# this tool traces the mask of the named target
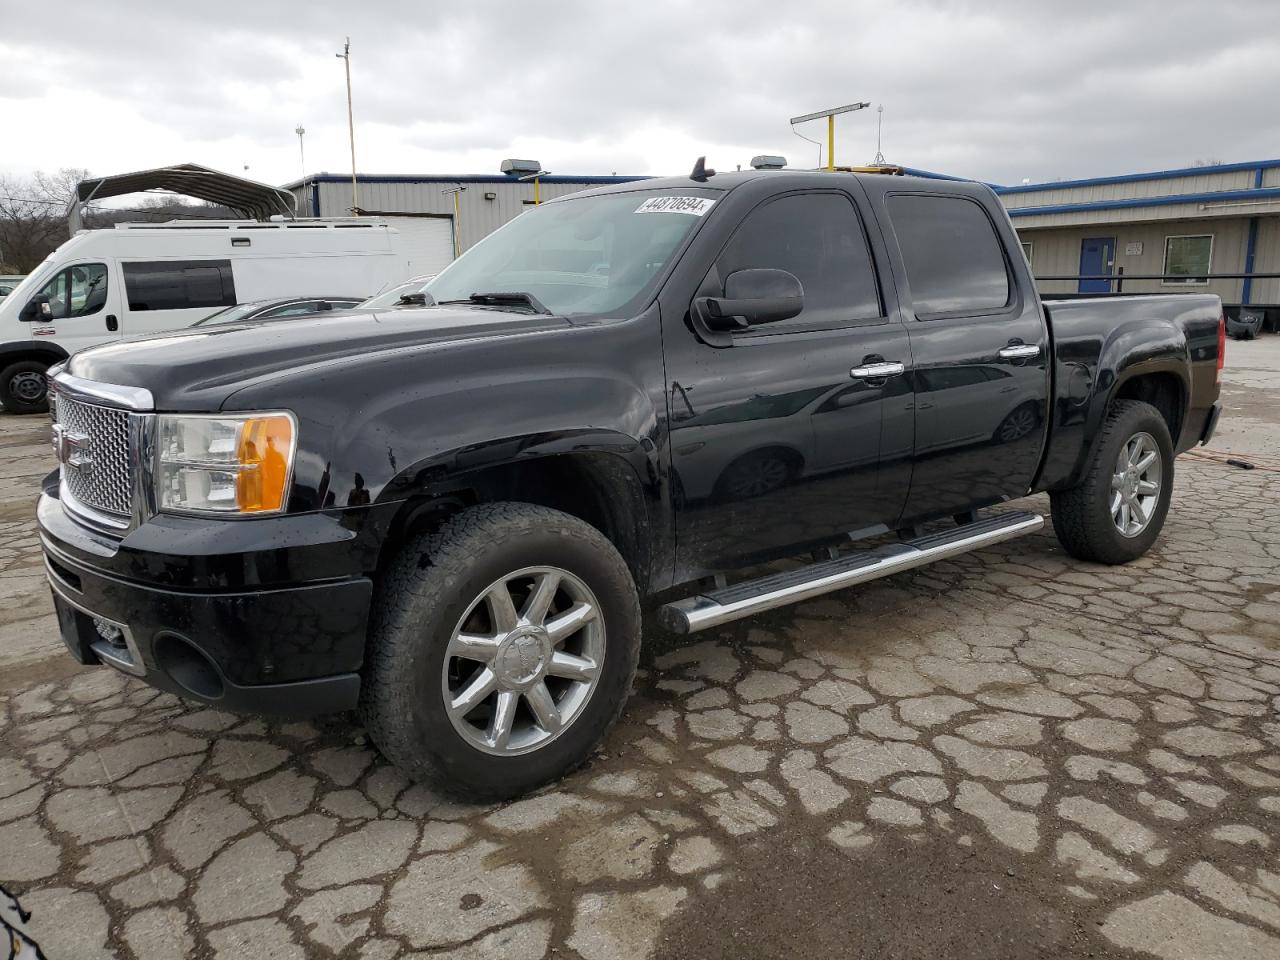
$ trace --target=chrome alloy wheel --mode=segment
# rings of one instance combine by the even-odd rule
[[[1131,437],[1121,448],[1111,483],[1110,513],[1117,530],[1125,537],[1136,537],[1146,529],[1157,507],[1161,490],[1162,464],[1159,449],[1153,437],[1149,433],[1141,432]]]
[[[567,571],[556,567],[530,567],[510,573],[488,586],[471,604],[451,634],[444,660],[441,680],[446,712],[455,730],[472,746],[491,755],[513,756],[537,750],[556,738],[580,716],[598,684],[605,653],[605,629],[598,601],[583,581]]]

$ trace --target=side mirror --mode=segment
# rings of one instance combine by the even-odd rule
[[[18,318],[20,322],[33,322],[52,318],[52,309],[47,299],[38,300],[33,298],[21,310]]]
[[[695,303],[708,327],[720,331],[742,330],[754,325],[781,321],[797,316],[803,309],[803,288],[798,278],[786,270],[768,268],[755,268],[736,271],[725,279],[725,297],[701,297]]]

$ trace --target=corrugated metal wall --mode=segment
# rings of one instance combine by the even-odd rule
[[[1114,183],[1055,187],[1051,184],[1041,185],[1027,192],[1007,192],[1001,196],[1009,210],[1021,207],[1160,197],[1207,192],[1253,188],[1256,171],[1252,169],[1212,172],[1212,168],[1207,168],[1205,173],[1165,179],[1136,180]],[[1272,169],[1269,173],[1276,173],[1280,170]]]
[[[1213,239],[1210,268],[1212,272],[1242,272],[1244,267],[1249,220],[1219,218],[1211,221],[1197,220],[1150,224],[1119,225],[1061,230],[1020,230],[1020,239],[1032,243],[1032,268],[1034,276],[1079,274],[1082,240],[1112,236],[1116,242],[1116,267],[1123,267],[1125,274],[1158,274],[1164,271],[1165,238],[1169,236],[1211,235]],[[1206,285],[1165,285],[1157,281],[1125,280],[1124,293],[1193,291],[1215,293],[1228,303],[1240,303],[1242,280],[1212,281]],[[1077,292],[1076,281],[1045,281],[1037,285],[1045,295]],[[1141,243],[1142,254],[1129,254],[1125,250],[1130,243]],[[1258,303],[1261,291],[1255,281],[1252,299]],[[1255,270],[1263,270],[1261,255],[1255,255]]]
[[[453,195],[442,192],[460,186],[465,187],[459,198],[460,224],[460,249],[464,251],[479,240],[524,211],[534,198],[534,184],[530,182],[462,183],[446,181],[430,182],[359,182],[359,205],[364,210],[392,213],[428,213],[454,216]],[[320,182],[319,187],[320,215],[328,217],[348,215],[352,197],[350,183]],[[543,201],[590,188],[593,184],[543,182],[540,187]],[[296,189],[300,204],[304,201],[303,191]],[[488,193],[494,194],[494,199],[485,199]],[[312,193],[309,184],[305,194]]]
[[[1198,203],[1036,215],[1012,218],[1022,238],[1032,242],[1034,274],[1078,274],[1082,239],[1111,236],[1116,239],[1117,263],[1129,274],[1163,272],[1166,235],[1214,235],[1211,269],[1215,272],[1244,271],[1248,216],[1259,217],[1254,267],[1257,272],[1280,272],[1280,203],[1225,204],[1220,207]],[[466,188],[460,195],[460,248],[464,250],[525,210],[534,197],[534,184],[509,181],[482,183],[389,181],[359,183],[361,208],[373,211],[454,215],[453,197],[443,191],[460,185]],[[1001,199],[1009,209],[1052,204],[1168,196],[1181,193],[1253,188],[1256,170],[1207,171],[1174,178],[1057,188],[1051,186],[1024,193],[1002,194]],[[1240,303],[1243,281],[1215,281],[1206,286],[1162,285],[1157,281],[1126,281],[1125,292],[1166,292],[1179,289],[1213,292],[1229,303]],[[318,186],[321,216],[345,216],[352,202],[349,182],[321,182]],[[1254,304],[1280,304],[1280,280],[1255,280],[1250,300]],[[544,200],[590,188],[588,183],[542,183],[541,192]],[[1042,283],[1045,294],[1075,292],[1078,286],[1073,280]],[[1263,186],[1280,186],[1280,167],[1264,169]],[[311,185],[299,191],[300,209],[310,209]],[[1142,255],[1125,254],[1127,243],[1142,242]]]
[[[1243,214],[1280,214],[1280,198],[1273,201],[1227,201],[1217,205],[1199,202],[1183,204],[1098,210],[1091,210],[1017,216],[1012,218],[1015,226],[1020,230],[1050,227],[1082,226],[1094,224],[1122,224],[1154,221],[1227,218],[1237,217]],[[1002,201],[1013,199],[1001,196]]]
[[[1259,218],[1255,247],[1254,271],[1259,272],[1280,272],[1280,217]],[[1254,304],[1280,304],[1280,279],[1259,279],[1253,281],[1250,300]]]

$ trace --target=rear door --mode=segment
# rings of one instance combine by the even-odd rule
[[[915,455],[904,521],[947,514],[1024,495],[1029,489],[1040,459],[1049,391],[1048,336],[1037,299],[1021,295],[1031,282],[1007,221],[997,222],[976,196],[900,193],[885,197],[888,220],[900,254],[901,290],[914,367],[915,411]]]
[[[734,333],[727,344],[709,344],[684,319],[688,304],[663,316],[674,475],[677,501],[678,579],[738,566],[758,557],[794,552],[794,546],[831,539],[849,531],[896,520],[906,495],[905,478],[882,470],[881,430],[887,402],[910,406],[911,396],[901,391],[910,362],[906,333],[889,298],[882,298],[862,217],[848,192],[824,190],[786,194],[766,199],[745,214],[716,257],[698,295],[723,295],[723,279],[738,270],[766,267],[791,271],[803,284],[805,304],[800,316]],[[898,371],[881,377],[855,377],[850,370],[875,363],[893,363]]]

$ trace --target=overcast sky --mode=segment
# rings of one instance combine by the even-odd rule
[[[816,166],[819,149],[793,136],[787,118],[855,100],[884,105],[883,152],[889,161],[1006,184],[1184,166],[1205,159],[1234,161],[1280,157],[1280,3],[1275,0],[1115,0],[946,2],[755,0],[537,0],[502,2],[220,0],[214,3],[54,0],[6,4],[0,36],[0,173],[81,166],[101,175],[190,160],[278,184],[301,174],[296,124],[305,125],[306,172],[349,172],[343,65],[334,55],[351,36],[357,160],[361,173],[495,173],[503,157],[533,157],[555,173],[682,173],[703,153],[711,166],[729,170],[759,153],[784,154],[794,166]],[[874,108],[838,118],[837,163],[869,163],[876,151]],[[824,121],[801,128],[810,138],[825,139]]]

